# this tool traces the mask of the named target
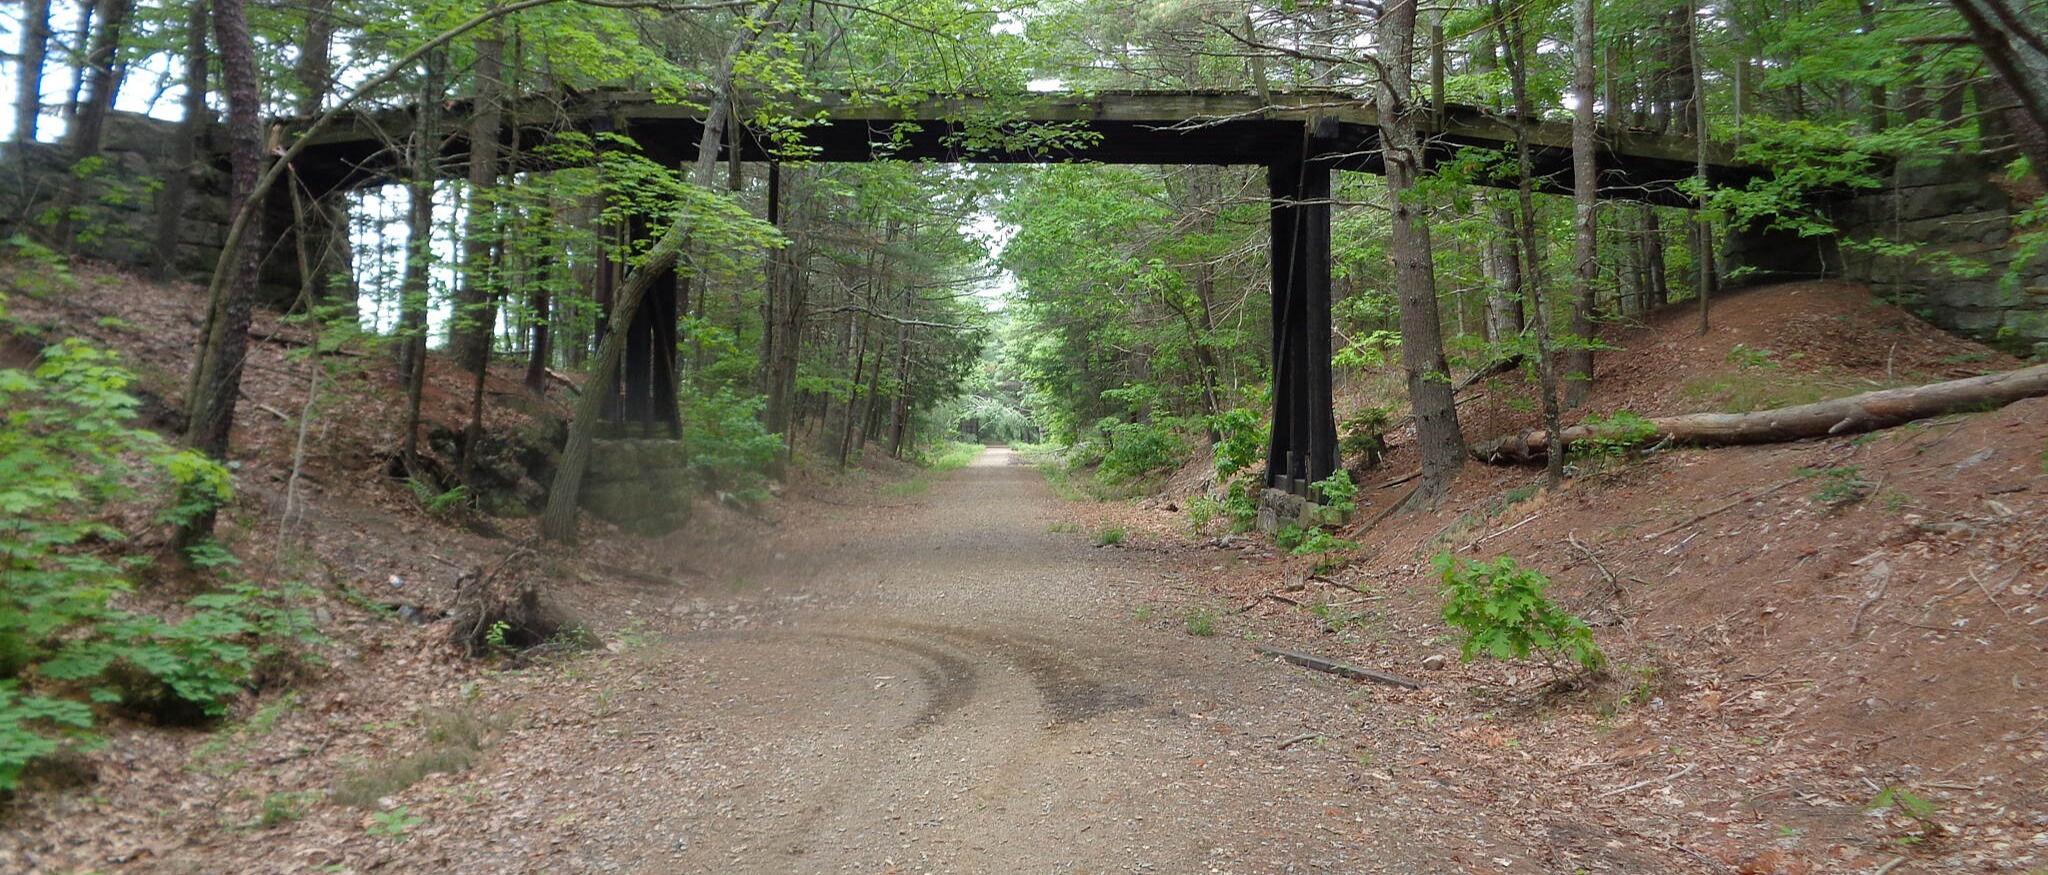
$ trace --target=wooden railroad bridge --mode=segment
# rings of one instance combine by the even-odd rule
[[[1267,167],[1271,197],[1272,333],[1275,413],[1267,469],[1267,485],[1298,494],[1340,467],[1332,398],[1331,348],[1331,203],[1333,170],[1384,173],[1379,117],[1370,102],[1336,92],[1297,92],[1260,97],[1242,93],[1178,91],[943,96],[911,100],[829,95],[791,109],[791,117],[812,120],[779,140],[784,151],[774,155],[758,132],[732,137],[721,148],[721,159],[776,162],[792,154],[813,162],[905,161],[1173,165],[1257,165]],[[629,135],[651,159],[675,166],[695,157],[704,128],[700,108],[640,92],[592,92],[529,97],[506,108],[502,140],[535,144],[562,130],[613,131]],[[401,107],[348,114],[316,133],[294,170],[314,192],[393,182],[404,172],[404,161],[388,144],[405,140],[414,125],[414,109]],[[673,424],[675,282],[658,283],[629,332],[628,358],[607,419]],[[1679,183],[1695,174],[1701,148],[1689,138],[1621,132],[1604,134],[1600,160],[1602,197],[1689,207]],[[1430,166],[1474,150],[1505,151],[1516,141],[1515,120],[1476,107],[1448,106],[1417,118]],[[1526,125],[1537,190],[1569,194],[1571,183],[1570,125],[1539,119]],[[442,121],[447,130],[441,173],[464,173],[464,109],[458,106]],[[1735,163],[1728,149],[1711,143],[1703,150],[1711,179],[1737,181],[1758,171]],[[1494,171],[1479,183],[1515,186],[1513,170]],[[605,301],[616,271],[604,271],[598,298]]]

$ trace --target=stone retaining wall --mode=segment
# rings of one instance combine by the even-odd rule
[[[84,191],[75,222],[78,253],[100,261],[140,269],[152,268],[160,199],[166,181],[175,173],[186,172],[191,186],[178,229],[175,268],[186,279],[203,282],[209,278],[228,230],[226,169],[203,159],[191,168],[176,168],[175,154],[182,124],[127,112],[112,112],[105,121],[100,165],[86,172]],[[32,240],[46,239],[73,171],[67,143],[0,143],[0,241],[20,233]],[[294,251],[278,244],[276,228],[267,233],[261,297],[272,306],[295,300],[300,282]],[[200,152],[201,156],[225,154],[216,127]]]
[[[579,504],[594,516],[615,524],[628,533],[646,536],[660,536],[679,530],[689,522],[695,485],[688,468],[688,456],[681,441],[650,439],[598,440],[594,446],[579,495]]]
[[[1885,188],[1861,194],[1838,207],[1837,220],[1843,233],[1837,256],[1841,277],[1868,284],[1878,297],[1898,304],[1933,324],[2024,356],[2048,357],[2048,258],[2036,257],[2017,264],[2014,217],[2027,204],[2014,202],[1997,168],[1973,155],[1904,160]],[[1888,241],[1920,244],[1918,253],[1882,254],[1872,246]],[[1962,271],[1942,263],[1944,259],[1965,267]]]

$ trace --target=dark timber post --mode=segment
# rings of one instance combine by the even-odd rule
[[[1334,418],[1331,369],[1331,226],[1332,168],[1326,161],[1317,160],[1323,142],[1336,134],[1333,120],[1310,121],[1303,138],[1284,150],[1268,167],[1271,198],[1273,377],[1274,416],[1267,471],[1267,486],[1308,498],[1309,485],[1333,474],[1340,465]]]
[[[678,278],[673,268],[657,277],[627,330],[624,361],[607,395],[602,414],[607,435],[617,437],[666,437],[681,438],[674,359],[677,342]],[[602,265],[600,288],[601,307],[608,315],[611,294],[617,284],[614,273],[619,267],[608,262]],[[646,239],[652,231],[646,218],[629,219],[625,251],[631,253],[635,241]]]

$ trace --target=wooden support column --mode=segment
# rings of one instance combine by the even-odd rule
[[[1296,466],[1293,413],[1298,392],[1298,365],[1302,357],[1294,298],[1294,201],[1299,200],[1299,160],[1281,160],[1267,167],[1270,197],[1271,330],[1273,415],[1271,424],[1266,486],[1293,493],[1292,479]]]
[[[1331,368],[1331,220],[1332,170],[1328,163],[1313,160],[1320,137],[1309,136],[1268,165],[1269,189],[1271,195],[1273,384],[1274,416],[1267,471],[1267,486],[1306,497],[1309,485],[1334,473],[1340,465],[1334,419]]]
[[[657,277],[627,329],[625,358],[605,401],[603,417],[607,436],[649,438],[656,437],[681,438],[674,360],[677,331],[679,281],[672,268]],[[655,230],[645,218],[636,218],[628,223],[628,252],[632,241],[646,239]],[[601,293],[615,287],[618,281],[612,274],[623,265],[606,264],[600,288]],[[608,303],[609,295],[600,295]]]

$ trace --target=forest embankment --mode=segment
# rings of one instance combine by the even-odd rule
[[[1943,417],[1871,434],[1773,445],[1574,457],[1565,487],[1544,492],[1540,469],[1470,465],[1438,508],[1362,525],[1403,495],[1416,458],[1397,431],[1384,465],[1364,476],[1353,549],[1295,557],[1259,538],[1194,529],[1182,510],[1214,477],[1203,458],[1170,480],[1167,492],[1134,504],[1074,504],[1075,528],[1120,531],[1135,548],[1171,552],[1207,569],[1190,587],[1160,596],[1216,622],[1219,635],[1265,638],[1429,682],[1432,694],[1363,689],[1375,698],[1432,698],[1432,718],[1464,725],[1463,740],[1484,746],[1500,792],[1539,786],[1543,806],[1583,805],[1592,814],[1648,804],[1709,823],[1724,837],[1715,856],[1746,872],[1859,871],[1851,852],[1960,871],[2022,871],[2048,853],[2048,662],[2048,398],[1996,410]],[[1570,417],[1755,410],[2016,367],[2008,356],[1937,330],[1848,283],[1802,283],[1749,290],[1717,301],[1707,334],[1687,303],[1610,332],[1588,403]],[[1588,622],[1613,663],[1610,680],[1590,688],[1546,691],[1547,669],[1483,661],[1460,666],[1430,561],[1439,552],[1474,560],[1509,556],[1550,576],[1552,598]],[[1459,410],[1470,440],[1541,426],[1528,387],[1515,375],[1476,386]],[[1369,380],[1340,391],[1350,408],[1381,402]],[[1904,793],[1931,806],[1925,821],[1886,801]]]

